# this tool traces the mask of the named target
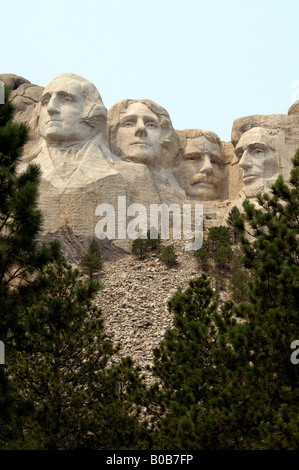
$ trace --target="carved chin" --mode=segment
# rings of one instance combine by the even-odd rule
[[[128,160],[139,163],[144,163],[148,162],[153,163],[153,162],[155,159],[155,158],[151,153],[144,151],[145,152],[140,152],[137,154],[132,154],[127,156]]]
[[[245,197],[249,198],[256,197],[256,195],[265,191],[265,182],[261,179],[251,185],[245,186],[242,188],[243,194],[244,192]]]

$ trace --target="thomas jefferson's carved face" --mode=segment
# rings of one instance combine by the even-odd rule
[[[175,171],[176,177],[180,185],[185,191],[188,196],[198,198],[202,200],[211,200],[219,198],[222,183],[224,176],[224,162],[219,143],[211,142],[203,136],[195,138],[187,138],[187,142],[184,154],[184,157],[179,166]]]
[[[134,162],[152,165],[155,161],[161,157],[162,151],[162,130],[157,115],[150,110],[145,104],[137,102],[130,105],[127,109],[125,113],[121,114],[120,119],[120,124],[117,135],[117,145],[123,152],[126,157]]]
[[[78,142],[86,139],[91,136],[92,128],[86,123],[82,121],[82,117],[84,109],[85,102],[80,83],[76,80],[72,80],[63,78],[57,78],[52,81],[45,89],[41,98],[41,110],[39,120],[39,127],[40,135],[44,137],[48,142],[55,142],[59,143],[64,142]]]
[[[239,159],[239,164],[243,171],[243,179],[245,186],[251,186],[263,179],[272,177],[277,171],[274,151],[270,147],[270,141],[268,133],[264,128],[260,128],[253,128],[243,134],[236,147],[235,152]]]

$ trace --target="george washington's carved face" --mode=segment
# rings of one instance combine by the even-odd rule
[[[92,133],[92,129],[87,123],[82,121],[82,116],[84,111],[85,99],[81,90],[81,86],[80,82],[74,79],[64,78],[56,78],[45,89],[41,98],[41,110],[39,120],[39,129],[40,135],[44,137],[48,142],[69,142],[69,143],[82,141],[90,137]]]
[[[185,191],[188,196],[205,200],[211,200],[219,198],[221,187],[224,177],[224,164],[223,157],[219,143],[211,142],[203,136],[193,138],[187,138],[186,146],[183,158],[180,163],[179,167],[175,171],[175,175],[180,185]]]
[[[149,109],[145,104],[137,102],[132,104],[127,108],[126,112],[121,114],[120,119],[120,123],[117,134],[117,145],[123,152],[126,157],[134,162],[139,163],[152,164],[161,157],[162,149],[162,130],[159,121],[158,116]]]

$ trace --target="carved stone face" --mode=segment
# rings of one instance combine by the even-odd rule
[[[251,129],[243,134],[238,143],[235,149],[235,152],[239,159],[239,164],[243,171],[243,179],[245,187],[254,185],[264,179],[271,178],[277,172],[277,168],[275,156],[275,152],[270,147],[270,138],[266,129],[259,127]]]
[[[175,171],[176,177],[180,185],[185,191],[187,195],[204,200],[211,200],[219,198],[222,182],[224,178],[224,163],[221,149],[219,144],[211,142],[203,136],[195,138],[187,138],[187,142],[184,154],[184,157],[179,166]]]
[[[127,109],[125,113],[121,114],[120,120],[120,124],[117,135],[117,145],[123,152],[126,157],[130,160],[137,163],[142,163],[150,165],[160,158],[162,150],[161,146],[162,142],[162,130],[157,115],[150,110],[145,104],[137,102],[130,105]]]
[[[56,78],[45,89],[41,98],[41,110],[39,120],[39,129],[40,135],[44,137],[48,142],[66,142],[70,143],[84,140],[91,136],[92,130],[88,124],[82,121],[82,117],[84,109],[85,100],[81,90],[81,85],[77,80],[73,80],[61,78]]]

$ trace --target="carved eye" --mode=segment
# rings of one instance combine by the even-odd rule
[[[150,122],[146,124],[146,127],[151,128],[157,128],[157,126],[154,122]]]
[[[66,102],[72,102],[73,101],[71,97],[66,95],[64,96],[63,97],[63,101]]]
[[[253,153],[253,155],[258,156],[264,154],[264,150],[260,148],[256,148]]]
[[[49,99],[44,99],[45,100],[42,100],[41,104],[43,105],[41,106],[45,106],[48,105],[49,101]]]
[[[127,121],[123,123],[122,126],[123,127],[127,127],[125,128],[132,127],[134,126],[134,123],[130,121]]]

